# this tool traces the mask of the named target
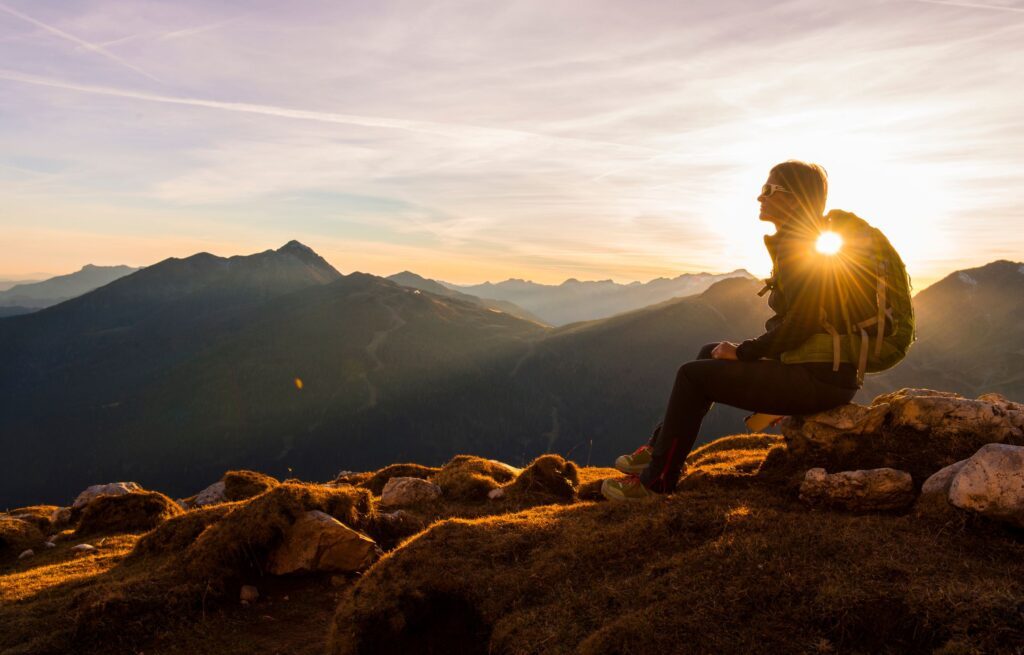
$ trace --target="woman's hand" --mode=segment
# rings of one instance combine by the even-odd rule
[[[737,360],[736,350],[739,345],[730,342],[722,341],[712,350],[711,355],[713,359],[733,360]]]

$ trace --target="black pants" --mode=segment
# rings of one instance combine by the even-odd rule
[[[740,361],[711,359],[711,352],[718,343],[706,344],[700,351],[697,360],[683,364],[678,370],[661,428],[652,437],[653,461],[640,475],[642,482],[653,490],[664,493],[673,491],[680,476],[681,469],[695,442],[702,421],[715,401],[754,412],[782,415],[800,415],[817,413],[851,401],[858,390],[829,384],[815,378],[807,367],[797,364],[784,364],[777,360]]]

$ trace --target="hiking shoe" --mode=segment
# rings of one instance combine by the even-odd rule
[[[631,502],[642,501],[646,499],[656,497],[658,494],[646,488],[638,477],[634,475],[629,475],[618,479],[606,479],[602,482],[601,491],[602,495],[607,499],[613,501],[620,501]]]
[[[634,475],[638,474],[644,470],[652,460],[653,452],[653,448],[649,445],[643,445],[631,454],[619,456],[615,461],[614,467],[621,472]]]

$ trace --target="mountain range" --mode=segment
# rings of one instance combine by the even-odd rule
[[[183,495],[207,484],[227,468],[258,468],[283,477],[330,478],[338,467],[361,471],[394,461],[443,462],[460,451],[522,464],[541,452],[562,452],[582,462],[603,463],[643,442],[662,415],[677,365],[693,358],[703,343],[757,336],[770,313],[755,281],[744,276],[722,280],[700,293],[613,316],[551,328],[476,299],[413,288],[361,272],[343,275],[302,243],[291,242],[280,249],[243,257],[220,258],[206,253],[160,262],[57,306],[0,321],[0,434],[0,505],[62,497],[96,480],[133,479]],[[953,274],[917,295],[920,339],[901,367],[870,379],[862,392],[866,397],[901,386],[939,386],[969,394],[980,388],[1024,398],[1018,364],[1021,345],[1021,264],[999,262]],[[702,427],[702,441],[741,430],[741,411],[716,405]]]
[[[86,293],[132,273],[140,269],[127,266],[99,266],[88,264],[75,273],[57,276],[41,281],[13,283],[0,292],[0,317],[24,313],[51,306]]]
[[[674,278],[657,278],[645,283],[637,282],[621,285],[610,280],[592,281],[581,281],[571,278],[558,285],[547,285],[519,279],[511,279],[497,283],[486,282],[478,285],[457,285],[439,281],[444,287],[475,296],[509,302],[527,310],[548,324],[559,326],[579,321],[603,318],[648,306],[673,298],[698,294],[720,280],[736,277],[755,279],[750,273],[741,268],[729,273],[721,274],[698,273],[680,275]]]

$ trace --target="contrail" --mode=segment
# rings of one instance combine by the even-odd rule
[[[959,2],[955,2],[951,0],[911,0],[915,2],[942,5],[969,8],[973,8],[1003,11],[1017,13],[1024,13],[1024,8],[1016,7]]]
[[[29,23],[59,37],[74,43],[121,65],[154,81],[160,82],[160,80],[144,70],[126,61],[102,47],[84,40],[78,37],[26,15],[0,2],[0,10]]]
[[[534,139],[546,140],[552,143],[586,145],[591,146],[598,145],[640,152],[670,154],[666,152],[647,147],[548,135],[519,130],[415,120],[389,118],[298,109],[251,103],[228,102],[198,98],[181,97],[55,80],[0,68],[0,79],[35,85],[76,91],[87,93],[161,103],[196,107],[318,122],[384,128],[431,134],[460,139],[476,138],[482,140],[513,142]]]
[[[213,30],[241,19],[250,14],[242,14],[242,15],[208,24],[164,32],[137,33],[104,42],[100,45],[105,48],[110,46],[119,45],[145,38],[151,38],[157,41],[169,40],[202,33]]]

